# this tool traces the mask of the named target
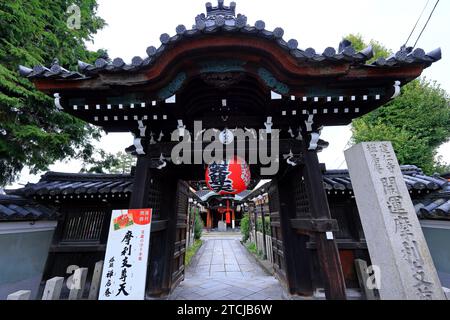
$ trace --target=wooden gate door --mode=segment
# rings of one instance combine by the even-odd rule
[[[189,186],[170,172],[164,172],[150,168],[151,161],[150,157],[139,157],[137,164],[132,196],[130,202],[130,208],[154,208],[152,227],[152,235],[150,245],[150,254],[148,266],[146,290],[148,296],[159,297],[168,295],[184,278],[184,261],[185,257],[188,199]]]
[[[283,235],[281,227],[280,218],[280,213],[277,185],[271,185],[268,190],[269,198],[269,206],[271,226],[272,245],[273,259],[273,266],[276,273],[282,282],[287,283],[286,275],[286,271],[285,258],[283,244]]]
[[[297,175],[289,175],[281,180],[275,179],[268,189],[271,220],[273,253],[274,257],[274,268],[278,276],[285,284],[288,288],[291,294],[298,294],[308,296],[312,294],[312,285],[310,269],[310,252],[305,247],[310,237],[299,234],[291,227],[291,219],[295,219],[298,211],[304,204],[305,196],[302,190],[302,183],[298,183],[300,179],[295,179]]]
[[[170,285],[171,291],[184,279],[185,269],[186,236],[187,232],[187,216],[188,210],[189,188],[188,184],[180,180],[177,184],[177,188],[173,218],[171,222],[170,221],[171,227],[168,229],[172,236],[171,243],[173,243],[173,248],[171,252],[172,259],[171,264],[171,283]]]
[[[158,188],[152,190],[151,187],[149,206],[152,207],[156,205],[159,209],[160,215],[155,218],[165,224],[158,231],[152,232],[152,237],[150,247],[150,256],[149,267],[147,279],[147,294],[154,297],[164,296],[168,295],[184,278],[184,268],[186,245],[187,213],[188,207],[188,197],[189,187],[185,182],[166,176],[158,176],[154,175],[154,185],[157,179]]]

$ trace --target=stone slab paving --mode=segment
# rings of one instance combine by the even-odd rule
[[[240,243],[241,234],[232,233],[211,233],[205,235],[202,239],[204,242],[198,253],[194,256],[190,266],[186,271],[185,279],[174,291],[169,298],[169,300],[283,300],[282,288],[277,279],[273,276],[268,274],[256,263],[254,259]]]

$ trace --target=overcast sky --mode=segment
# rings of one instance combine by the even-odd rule
[[[337,47],[343,36],[352,33],[361,33],[366,40],[374,39],[396,51],[405,42],[427,0],[316,0],[312,1],[294,0],[237,0],[237,13],[245,14],[248,18],[248,23],[253,24],[258,20],[265,20],[267,30],[272,30],[276,27],[282,27],[285,31],[285,40],[296,38],[302,50],[313,46],[319,53],[329,46]],[[190,28],[194,23],[195,16],[205,11],[205,0],[129,0],[125,1],[113,0],[98,0],[99,6],[98,14],[109,24],[95,36],[94,42],[87,45],[92,51],[102,48],[107,49],[111,58],[121,57],[129,63],[134,56],[146,57],[145,49],[151,45],[160,46],[159,36],[164,32],[174,36],[176,25],[183,24]],[[450,93],[450,61],[447,57],[450,53],[450,1],[441,1],[432,19],[417,46],[428,52],[438,47],[442,47],[443,59],[425,71],[424,76],[437,81]],[[322,138],[330,142],[330,147],[320,155],[320,160],[325,163],[329,169],[346,168],[343,151],[347,148],[351,134],[348,127],[324,128]],[[130,134],[110,134],[103,138],[99,145],[108,152],[122,151],[133,142]],[[81,164],[75,161],[66,163],[60,162],[50,167],[53,171],[76,172],[80,170]],[[436,0],[430,0],[428,8],[409,44],[414,43]],[[20,180],[14,187],[30,182],[36,182],[40,175],[32,176],[25,169]],[[450,162],[450,142],[439,148],[445,162]],[[216,0],[210,0],[216,6]]]

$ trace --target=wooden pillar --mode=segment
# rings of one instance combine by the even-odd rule
[[[177,212],[176,208],[177,204],[177,180],[165,175],[162,184],[162,199],[161,212],[168,221],[167,231],[163,239],[165,243],[163,244],[164,252],[162,274],[162,286],[163,294],[166,295],[170,292],[172,281],[172,272],[171,264],[173,256],[177,219]],[[192,216],[195,218],[195,208]]]
[[[168,295],[175,287],[178,283],[184,279],[184,258],[181,264],[178,258],[182,248],[183,239],[177,240],[177,233],[186,228],[187,219],[186,215],[187,211],[187,205],[189,193],[187,184],[179,180],[175,176],[171,176],[166,173],[163,191],[163,203],[167,203],[167,206],[163,204],[162,209],[167,211],[168,225],[167,234],[166,238],[165,263],[166,266],[163,271],[163,285],[162,287],[164,295]],[[194,219],[197,219],[196,213],[200,210],[197,207],[194,212]],[[186,209],[184,210],[184,205]]]
[[[151,177],[150,162],[150,158],[143,156],[138,156],[136,167],[133,185],[133,190],[130,199],[130,209],[140,209],[144,208],[148,205],[148,201],[149,183]]]
[[[186,247],[188,248],[192,245],[191,240],[191,233],[193,230],[190,221],[191,221],[192,211],[192,206],[189,202],[187,216],[187,233],[186,237],[187,237],[186,241],[187,245]]]
[[[346,299],[346,289],[344,277],[338,249],[334,236],[331,238],[329,237],[333,233],[328,233],[328,238],[326,232],[317,231],[314,234],[319,262],[327,299],[334,300],[341,300]],[[314,220],[331,220],[331,216],[326,195],[323,184],[323,177],[316,151],[307,151],[305,147],[304,158],[305,166],[303,175],[306,188],[311,215]]]
[[[256,203],[253,208],[254,212],[254,228],[255,232],[254,230],[255,236],[255,243],[257,251],[258,251],[257,230],[257,216]]]
[[[138,157],[134,178],[133,190],[131,195],[129,208],[147,208],[158,209],[154,213],[153,217],[146,285],[146,292],[147,296],[156,297],[167,295],[170,291],[172,284],[172,276],[171,272],[173,260],[173,255],[177,226],[177,203],[176,199],[177,191],[177,179],[171,175],[171,172],[167,170],[159,170],[151,168],[151,160],[145,156]],[[149,198],[151,191],[153,196]]]
[[[281,232],[283,247],[284,270],[282,275],[286,280],[290,293],[308,297],[313,295],[313,287],[311,273],[311,253],[307,246],[310,237],[306,234],[299,234],[291,227],[291,219],[296,219],[296,210],[295,195],[293,191],[301,179],[301,169],[297,167],[283,178],[278,177],[269,188],[269,201],[271,208],[271,212],[279,212],[279,221]]]
[[[250,234],[252,231],[253,226],[251,214],[251,203],[249,203],[247,207],[246,215],[247,214],[248,214],[249,224],[249,239],[251,239],[251,234]]]
[[[261,200],[260,207],[261,211],[262,225],[263,243],[263,249],[264,259],[267,259],[267,246],[266,239],[265,222],[264,204],[263,200]]]
[[[211,211],[208,207],[207,211],[206,224],[207,229],[210,230],[212,229],[212,220]]]

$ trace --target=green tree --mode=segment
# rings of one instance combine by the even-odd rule
[[[102,150],[96,150],[91,158],[89,162],[85,162],[80,172],[95,173],[120,174],[127,174],[131,173],[131,170],[136,161],[134,157],[128,154],[121,152],[114,154],[107,153]]]
[[[380,108],[360,118],[353,121],[352,129],[353,133],[352,142],[357,143],[368,141],[391,141],[400,163],[415,165],[422,168],[428,174],[445,171],[449,167],[436,157],[437,149],[450,138],[450,100],[448,94],[435,82],[422,78],[411,82],[402,88],[402,93],[399,97]],[[376,41],[371,41],[377,57],[387,57],[391,52]],[[351,40],[356,50],[361,49],[366,46],[361,35],[350,35],[344,38]]]
[[[36,90],[30,81],[17,75],[18,65],[32,66],[37,65],[49,65],[55,57],[61,65],[68,69],[75,69],[77,59],[92,62],[105,52],[88,52],[84,42],[92,40],[92,35],[104,26],[105,22],[96,15],[97,5],[96,0],[67,1],[63,0],[1,0],[0,5],[0,186],[13,182],[24,166],[28,166],[33,174],[48,169],[49,165],[60,159],[73,158],[89,161],[95,151],[91,141],[100,137],[100,130],[63,112],[58,112],[53,105],[53,100]],[[80,29],[71,29],[67,23],[71,13],[66,12],[69,6],[74,3],[80,7],[81,20]]]
[[[117,163],[106,170],[110,173],[119,174],[124,174],[131,173],[131,170],[133,166],[134,166],[136,162],[136,158],[133,156],[123,152],[118,152],[115,156],[116,160],[117,158]]]
[[[392,50],[390,50],[377,41],[373,40],[370,40],[367,44],[364,40],[361,34],[351,34],[344,37],[344,39],[349,40],[352,44],[356,51],[360,51],[367,47],[369,44],[372,46],[374,53],[374,57],[370,60],[367,62],[370,63],[380,58],[386,58],[390,55],[392,54]]]

